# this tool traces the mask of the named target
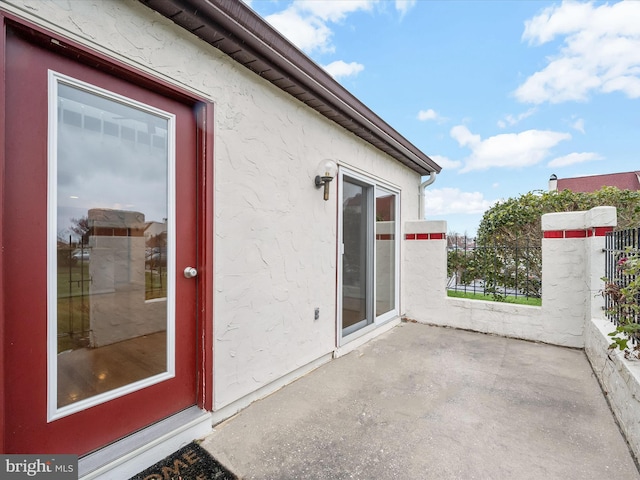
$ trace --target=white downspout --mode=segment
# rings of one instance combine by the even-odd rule
[[[435,182],[437,173],[434,171],[429,171],[430,175],[428,179],[419,185],[419,220],[424,220],[424,195],[426,187],[430,185]]]

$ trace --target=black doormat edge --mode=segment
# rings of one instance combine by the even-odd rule
[[[132,477],[130,480],[163,480],[167,479],[174,480],[241,480],[217,460],[207,451],[196,442],[192,442],[148,468]]]

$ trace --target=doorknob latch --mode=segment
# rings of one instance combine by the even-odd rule
[[[192,267],[186,267],[184,270],[184,277],[188,279],[196,277],[198,273],[196,268]]]

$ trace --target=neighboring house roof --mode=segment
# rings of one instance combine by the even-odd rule
[[[440,172],[441,167],[385,122],[343,87],[324,70],[290,42],[240,0],[138,0],[228,55],[234,60],[333,121],[422,175]]]
[[[640,190],[640,171],[628,172],[608,174],[559,179],[557,179],[557,191],[568,190],[576,192],[592,192],[598,190],[604,186],[609,186],[616,187],[622,190]]]

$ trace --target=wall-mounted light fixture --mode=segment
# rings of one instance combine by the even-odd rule
[[[326,202],[329,198],[329,187],[330,183],[336,175],[338,169],[337,165],[333,160],[329,159],[323,159],[319,164],[317,170],[318,173],[315,178],[315,184],[317,188],[324,186],[324,199]]]

